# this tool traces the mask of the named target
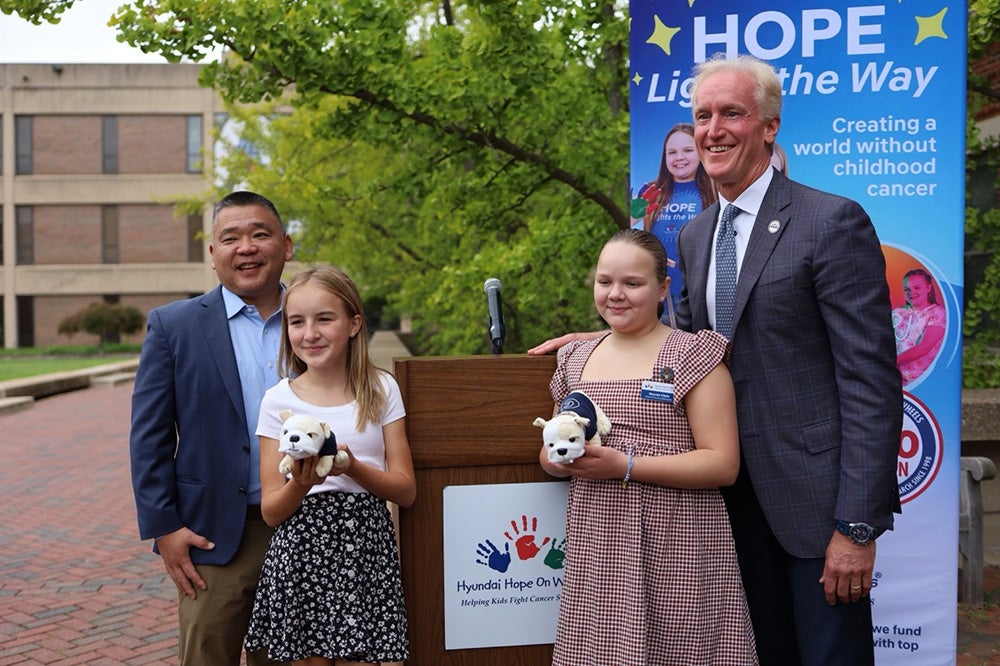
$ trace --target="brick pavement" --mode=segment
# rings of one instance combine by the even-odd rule
[[[49,397],[24,410],[0,416],[0,662],[0,666],[153,665],[175,664],[177,635],[174,587],[147,542],[139,542],[129,476],[127,439],[132,383],[113,386],[100,386]]]
[[[975,608],[959,604],[958,612],[957,666],[995,666],[1000,663],[1000,566],[988,563],[984,570],[984,590],[985,602],[982,607]]]
[[[176,591],[149,542],[139,542],[128,465],[128,436],[132,382],[110,383],[43,398],[25,409],[0,414],[0,666],[113,666],[164,666],[177,663]],[[377,365],[392,370],[392,357],[409,355],[397,336],[380,330],[371,341],[370,352]]]
[[[139,542],[128,470],[129,383],[99,386],[45,398],[25,410],[0,415],[0,666],[117,666],[162,666],[176,664],[176,591],[147,542]],[[987,605],[982,609],[958,608],[958,666],[1000,665],[1000,569],[989,566],[986,573]]]

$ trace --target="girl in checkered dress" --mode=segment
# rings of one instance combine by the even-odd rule
[[[733,384],[724,362],[728,341],[711,330],[690,334],[659,323],[663,300],[669,292],[666,255],[660,242],[649,232],[629,229],[619,232],[605,244],[598,262],[594,287],[595,306],[612,330],[598,339],[573,342],[560,349],[551,388],[556,405],[572,390],[581,390],[600,406],[613,424],[601,447],[587,446],[587,455],[567,464],[551,464],[543,447],[539,462],[553,476],[571,477],[568,503],[565,572],[553,664],[569,666],[736,666],[757,663],[754,642],[726,511],[718,487],[734,482],[740,465]]]

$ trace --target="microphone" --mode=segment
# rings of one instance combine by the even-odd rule
[[[492,343],[492,353],[497,354],[502,353],[505,330],[502,309],[501,293],[502,285],[498,278],[488,278],[484,284],[483,289],[487,297],[489,316],[489,336]]]

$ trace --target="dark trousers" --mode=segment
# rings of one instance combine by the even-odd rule
[[[863,597],[858,602],[827,604],[820,579],[823,573],[824,558],[796,558],[787,553],[774,536],[764,516],[743,464],[736,485],[722,489],[731,523],[761,666],[874,666],[874,657],[870,597]]]

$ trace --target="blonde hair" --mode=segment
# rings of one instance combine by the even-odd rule
[[[308,368],[307,364],[295,354],[291,347],[288,331],[287,309],[283,307],[290,294],[303,285],[313,284],[339,298],[345,304],[349,317],[360,316],[360,326],[358,332],[348,341],[347,364],[348,386],[354,396],[357,407],[356,427],[360,432],[368,422],[379,425],[387,400],[381,376],[384,371],[373,364],[368,352],[368,330],[364,315],[360,294],[355,284],[342,268],[330,266],[317,266],[305,270],[296,275],[288,284],[283,295],[282,324],[282,335],[279,359],[279,371],[282,377],[293,377],[303,374]]]

